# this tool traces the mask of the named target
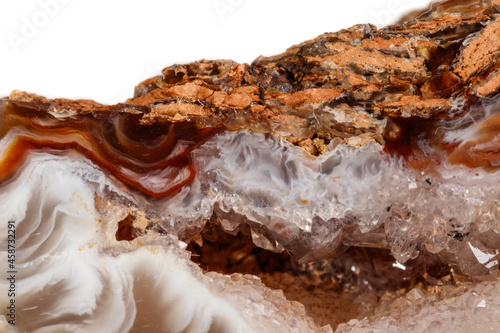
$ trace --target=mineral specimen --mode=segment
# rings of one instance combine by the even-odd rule
[[[2,264],[8,277],[1,281],[2,291],[0,323],[6,331],[185,332],[278,332],[469,331],[480,328],[500,330],[500,301],[497,281],[500,253],[500,0],[450,0],[432,4],[431,8],[399,24],[379,29],[371,25],[360,25],[299,44],[274,57],[259,57],[250,65],[224,60],[198,62],[168,67],[158,76],[138,84],[133,98],[111,107],[87,100],[49,99],[17,90],[0,102],[0,234],[6,246],[2,247]]]

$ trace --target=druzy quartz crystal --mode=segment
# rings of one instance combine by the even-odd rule
[[[206,60],[164,68],[161,74],[137,85],[133,98],[115,105],[104,105],[88,100],[51,99],[15,90],[0,102],[0,238],[7,245],[10,225],[15,223],[16,316],[14,326],[9,308],[13,297],[0,293],[0,329],[15,332],[161,332],[425,332],[500,330],[500,284],[498,277],[500,242],[500,0],[452,0],[433,3],[429,9],[406,17],[404,22],[379,29],[365,23],[296,45],[277,56],[257,58],[252,64],[239,64],[229,60]],[[8,272],[8,247],[1,248],[4,272]],[[1,279],[2,290],[9,290],[9,279]]]

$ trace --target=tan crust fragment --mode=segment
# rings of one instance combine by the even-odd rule
[[[74,100],[61,98],[52,100],[38,95],[25,92],[17,90],[13,90],[9,97],[9,100],[18,104],[45,105],[49,107],[49,111],[59,113],[70,111],[78,113],[85,113],[95,111],[105,108],[104,105],[99,103],[92,100],[86,100],[80,99]]]
[[[147,94],[131,100],[129,102],[134,104],[147,105],[153,102],[167,98],[182,98],[199,99],[201,100],[206,99],[213,94],[213,90],[205,87],[193,82],[190,82],[182,85],[178,85],[170,87],[156,89],[151,92]]]
[[[363,86],[364,91],[379,91],[381,90],[380,86],[373,84],[372,84],[366,80],[360,75],[354,74],[349,74],[349,79],[350,83],[354,86]]]
[[[399,114],[404,117],[414,116],[418,116],[426,118],[431,116],[435,112],[447,108],[451,107],[450,101],[447,99],[438,98],[432,99],[424,99],[419,96],[402,96],[399,100],[395,101],[377,103],[376,106],[381,108],[385,111],[392,114]]]
[[[394,71],[399,71],[413,73],[423,75],[427,72],[422,58],[409,59],[401,58],[389,55],[385,55],[379,52],[366,50],[361,48],[342,43],[327,43],[327,47],[336,53],[322,57],[308,57],[309,62],[327,63],[331,68],[341,67],[345,67],[349,65],[355,65],[368,72],[378,72],[382,70],[393,72]]]
[[[342,91],[339,89],[311,88],[313,89],[307,89],[293,93],[289,94],[282,94],[278,95],[278,100],[284,104],[291,107],[299,107],[303,105],[308,102],[315,103],[321,103],[330,101],[341,95]]]
[[[464,81],[468,81],[474,74],[478,73],[492,65],[495,58],[499,56],[500,52],[500,19],[497,20],[489,24],[476,39],[475,39],[463,50],[460,62],[454,72],[461,77]]]
[[[388,30],[393,33],[404,34],[412,34],[416,35],[421,34],[426,34],[426,35],[438,32],[451,27],[455,27],[458,25],[479,23],[485,21],[489,19],[489,16],[478,13],[478,15],[471,17],[463,17],[459,15],[453,15],[447,14],[437,18],[430,20],[417,20],[412,23],[407,24],[388,27]]]
[[[496,74],[484,83],[483,83],[478,87],[476,88],[476,92],[480,94],[480,95],[487,96],[499,91],[500,87],[500,72],[497,72]]]
[[[189,103],[174,103],[155,105],[154,108],[154,113],[160,115],[172,116],[174,120],[181,120],[186,117],[193,116],[207,116],[211,113],[210,109],[204,107],[200,105]],[[149,116],[153,116],[155,114],[152,114]],[[177,118],[174,117],[177,116]]]
[[[439,45],[439,42],[431,40],[424,39],[416,40],[412,40],[411,38],[403,37],[395,37],[385,38],[378,36],[370,39],[366,39],[362,41],[362,46],[369,49],[390,49],[396,47],[401,47],[405,45],[413,42],[420,47],[428,47],[435,46]]]

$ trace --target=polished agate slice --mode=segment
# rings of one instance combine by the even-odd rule
[[[6,331],[183,332],[398,332],[499,330],[498,270],[500,257],[500,6],[499,0],[447,1],[434,3],[428,10],[408,16],[406,22],[376,30],[373,25],[360,25],[299,44],[274,57],[259,57],[250,65],[227,60],[203,61],[168,67],[158,76],[139,83],[131,100],[110,106],[87,100],[50,99],[17,90],[0,101],[0,235],[7,244],[9,220],[16,224],[16,320],[13,326],[8,307],[14,297],[2,292],[0,322]],[[0,284],[9,290],[10,282],[4,278]],[[12,269],[3,258],[4,273]]]

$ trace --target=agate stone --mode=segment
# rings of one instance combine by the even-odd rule
[[[380,29],[364,23],[296,45],[276,56],[257,58],[251,65],[225,60],[206,60],[164,68],[161,74],[137,85],[133,98],[115,105],[103,105],[90,100],[51,99],[16,90],[0,101],[0,237],[6,245],[15,244],[15,260],[8,262],[9,246],[2,247],[2,268],[15,276],[16,296],[0,293],[0,327],[7,331],[50,332],[54,331],[135,332],[468,332],[481,329],[500,330],[500,285],[498,281],[500,241],[500,0],[451,0],[434,3],[429,9],[406,17],[406,21]],[[1,279],[2,290],[9,290],[10,280]],[[15,326],[9,306],[15,300]],[[15,230],[15,242],[9,241],[9,230]]]

